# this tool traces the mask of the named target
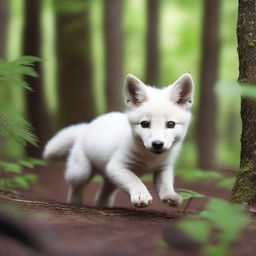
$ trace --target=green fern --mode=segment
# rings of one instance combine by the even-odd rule
[[[32,158],[27,160],[21,160],[16,163],[4,162],[6,161],[0,161],[0,172],[1,176],[0,181],[0,191],[18,193],[17,188],[22,188],[26,189],[30,187],[30,183],[36,180],[37,176],[33,174],[23,174],[22,171],[23,167],[33,168],[37,164],[42,164],[44,163],[40,160]],[[34,130],[30,123],[25,120],[18,114],[0,105],[0,136],[13,140],[21,144],[31,143],[36,146],[37,144],[37,139],[33,132]],[[27,90],[32,91],[28,84],[23,79],[23,75],[27,75],[33,77],[38,77],[38,76],[34,69],[34,63],[41,61],[39,58],[31,56],[24,56],[12,62],[0,59],[0,86],[19,86]]]
[[[28,142],[36,146],[38,141],[35,135],[33,134],[34,130],[30,123],[25,120],[19,115],[16,113],[10,110],[4,108],[0,108],[0,134],[4,137],[12,139],[19,143],[20,143],[24,145],[27,141]]]
[[[33,66],[34,68],[34,63],[37,62],[41,61],[41,59],[36,57],[30,56],[23,56],[14,61],[9,62],[3,59],[0,59],[0,85],[12,85],[19,86],[25,89],[32,91],[31,87],[22,79],[22,75],[26,75],[34,77],[38,77],[38,74],[34,71]]]
[[[31,91],[32,90],[26,82],[22,79],[22,75],[26,75],[34,77],[38,77],[37,73],[33,69],[35,61],[36,63],[42,60],[36,57],[30,56],[24,56],[10,62],[2,59],[0,59],[0,85],[3,86],[13,85],[18,86]],[[16,113],[6,108],[7,107],[0,106],[0,135],[5,137],[10,138],[20,143],[24,144],[28,142],[34,145],[38,144],[37,143],[37,139],[33,133],[33,129],[30,123],[26,121],[20,116]]]

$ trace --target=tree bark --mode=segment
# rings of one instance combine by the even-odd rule
[[[145,62],[146,71],[145,80],[147,84],[153,85],[157,85],[159,82],[159,2],[161,1],[155,0],[147,0],[147,24],[146,45],[146,64]]]
[[[56,22],[57,30],[56,46],[57,50],[58,68],[57,74],[58,84],[57,88],[59,97],[58,102],[58,114],[59,120],[58,124],[60,128],[74,123],[91,121],[95,116],[95,110],[93,96],[93,86],[91,46],[90,23],[90,10],[89,1],[84,1],[84,8],[72,12],[68,11],[57,11]],[[61,0],[55,0],[57,4],[61,4]],[[81,3],[81,0],[77,0],[73,3]]]
[[[6,54],[7,50],[6,48],[7,44],[7,31],[9,16],[9,0],[4,0],[0,1],[0,43],[0,58],[6,58]],[[0,134],[0,158],[1,160],[4,156],[4,146],[3,148],[4,142],[4,136],[3,138]],[[2,92],[3,88],[0,88],[0,92]]]
[[[0,58],[5,58],[7,49],[6,50],[7,42],[7,31],[9,12],[9,0],[1,0],[0,3],[0,36],[1,34],[0,41]]]
[[[242,97],[241,104],[241,113],[242,125],[241,144],[240,167],[232,192],[231,201],[235,203],[244,203],[255,206],[256,204],[256,129],[256,101],[249,98]],[[237,31],[239,64],[239,77],[238,81],[242,84],[249,84],[256,89],[256,2],[253,0],[239,0],[238,17]]]
[[[216,97],[214,91],[214,86],[218,78],[219,49],[219,20],[220,4],[219,0],[204,0],[203,32],[202,30],[202,55],[200,73],[200,98],[197,125],[197,136],[198,158],[198,167],[202,169],[208,170],[216,168],[216,158],[215,153],[216,149],[217,131],[216,119],[217,111]]]
[[[105,83],[107,103],[107,111],[116,111],[121,110],[123,105],[122,94],[123,83],[122,62],[122,8],[123,0],[109,0],[104,2],[104,26],[105,48]]]
[[[52,132],[52,124],[49,112],[46,104],[44,92],[43,88],[42,67],[40,63],[36,63],[35,67],[35,71],[39,74],[39,78],[36,78],[27,76],[24,78],[33,90],[33,92],[26,92],[25,97],[25,101],[27,116],[28,120],[32,123],[32,125],[35,129],[35,133],[39,139],[39,147],[36,147],[30,144],[27,145],[26,150],[27,154],[31,156],[37,157],[41,156],[42,147],[46,142],[49,138]],[[28,55],[40,57],[41,55],[41,31],[40,18],[41,0],[34,0],[32,1],[24,1],[25,6],[24,10],[25,10],[24,18],[25,16],[24,33],[24,42],[23,55]]]

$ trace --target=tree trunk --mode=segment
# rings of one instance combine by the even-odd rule
[[[9,0],[3,0],[1,1],[0,2],[0,44],[0,58],[6,58],[6,54],[7,50],[6,48],[7,44],[7,29],[8,25],[9,9]],[[4,149],[3,144],[4,146],[4,139],[0,134],[0,159],[2,159],[4,155]],[[3,88],[0,88],[0,93],[4,92],[3,91]],[[3,100],[3,98],[1,97],[2,99],[0,100]]]
[[[58,93],[59,97],[58,102],[58,107],[59,127],[64,127],[75,123],[89,121],[93,119],[95,115],[95,110],[93,96],[93,87],[92,66],[90,24],[90,19],[89,15],[90,11],[89,1],[85,1],[75,0],[74,4],[84,3],[80,10],[70,11],[69,10],[61,11],[57,9],[56,24],[57,39],[56,46],[57,50],[58,68],[57,78],[58,80]],[[62,4],[61,0],[55,0],[57,5]],[[66,0],[62,3],[65,4]]]
[[[242,97],[241,106],[242,131],[241,140],[240,170],[237,175],[236,181],[232,191],[231,201],[235,203],[244,203],[255,206],[256,204],[256,129],[256,101],[248,98]],[[238,19],[237,31],[239,64],[239,77],[238,81],[242,84],[246,83],[251,85],[256,89],[256,10],[256,2],[253,0],[239,0]]]
[[[51,120],[46,103],[45,98],[43,87],[42,68],[40,63],[35,64],[35,71],[39,74],[39,78],[29,77],[27,76],[24,78],[34,91],[32,92],[26,92],[25,97],[26,110],[28,119],[32,124],[35,129],[35,133],[39,139],[39,148],[35,147],[32,145],[28,144],[26,151],[30,156],[39,157],[41,156],[42,147],[49,138],[51,134],[52,130],[52,124]],[[24,18],[25,16],[24,33],[24,42],[23,55],[41,56],[41,37],[40,14],[41,0],[34,0],[32,1],[24,1],[25,6],[24,10],[25,10]]]
[[[105,46],[105,83],[107,103],[107,111],[116,111],[121,110],[123,105],[122,94],[123,83],[122,66],[122,0],[109,0],[104,2],[104,24]]]
[[[153,85],[157,85],[159,82],[159,1],[157,0],[147,0],[147,24],[146,45],[146,64],[145,62],[146,70],[145,80],[147,84]]]
[[[6,51],[7,41],[6,43],[7,37],[7,28],[8,24],[9,8],[9,0],[1,0],[0,3],[0,40],[0,58],[5,58],[6,56]]]
[[[218,78],[219,47],[219,12],[220,4],[219,0],[204,0],[204,7],[203,29],[202,34],[202,55],[200,73],[200,86],[201,84],[200,93],[200,98],[197,125],[197,136],[198,158],[198,167],[207,170],[216,168],[216,155],[215,157],[217,135],[216,114],[217,114],[216,99],[214,91],[214,86]]]

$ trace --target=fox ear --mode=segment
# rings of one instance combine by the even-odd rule
[[[187,110],[190,110],[192,106],[193,102],[194,88],[194,84],[193,79],[191,75],[187,73],[185,73],[176,80],[173,84],[169,86],[170,88],[170,93],[171,101],[184,108]]]
[[[125,84],[124,87],[124,94],[126,103],[129,108],[134,108],[139,106],[143,104],[143,102],[147,101],[146,89],[146,85],[143,82],[133,75],[132,74],[128,74],[126,78]]]

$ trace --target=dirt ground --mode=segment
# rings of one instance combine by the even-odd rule
[[[38,255],[61,256],[78,256],[83,255],[94,256],[137,255],[144,256],[167,255],[188,256],[199,255],[190,249],[186,241],[182,250],[170,249],[166,242],[166,230],[172,230],[174,223],[183,217],[182,210],[170,207],[162,203],[155,194],[152,185],[147,182],[147,186],[153,195],[153,203],[150,207],[142,209],[136,209],[132,207],[126,194],[119,191],[114,209],[101,209],[92,207],[93,198],[100,184],[95,182],[88,185],[85,191],[85,200],[83,206],[71,206],[64,203],[67,191],[67,186],[63,178],[63,164],[55,163],[44,167],[37,168],[36,172],[40,176],[38,181],[29,191],[24,191],[18,196],[0,194],[1,205],[11,205],[12,215],[8,206],[8,214],[0,217],[15,225],[14,229],[18,228],[18,232],[24,232],[26,239],[21,243],[0,233],[0,256],[33,256]],[[251,224],[244,232],[240,240],[234,244],[232,255],[252,256],[256,247],[256,231]],[[210,196],[214,196],[228,199],[230,191],[224,189],[217,189],[212,182],[203,182],[195,184],[187,184],[177,179],[176,188],[192,189]],[[194,199],[186,212],[195,213],[202,209],[208,199]],[[172,232],[174,240],[180,234]],[[22,210],[17,211],[16,207]]]

